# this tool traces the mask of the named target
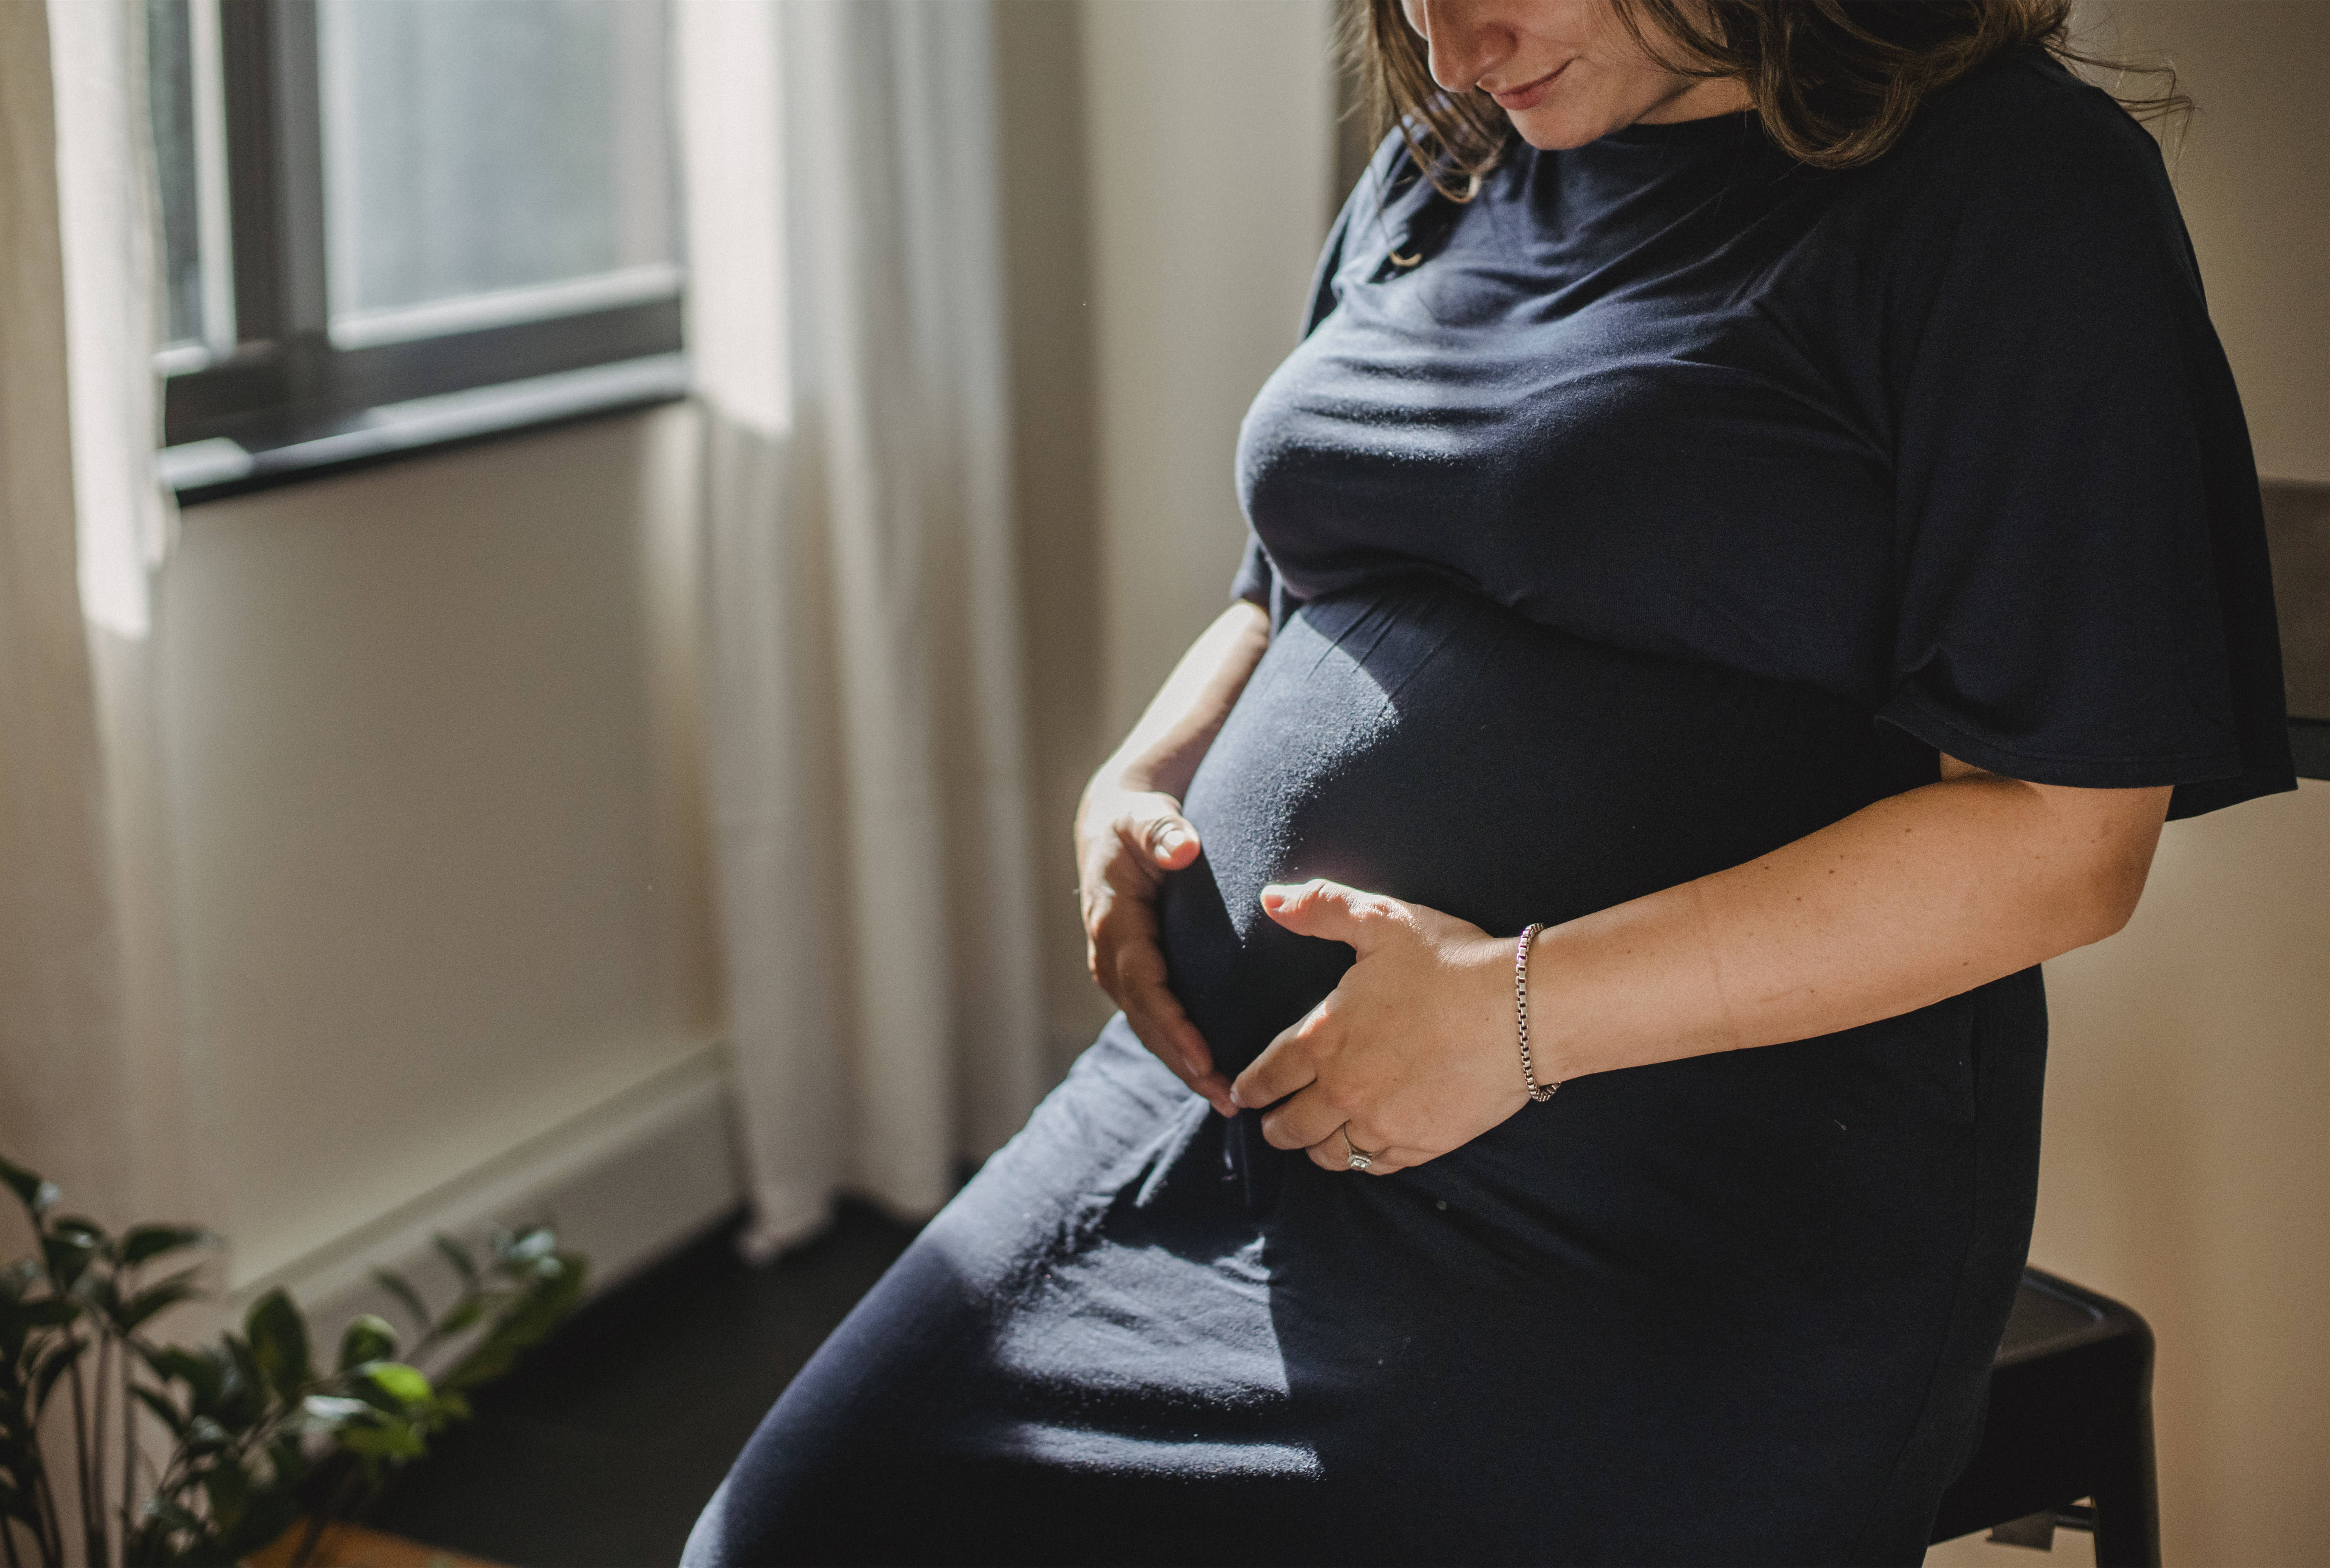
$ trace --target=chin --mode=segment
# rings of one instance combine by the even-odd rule
[[[1522,141],[1540,151],[1566,150],[1582,146],[1629,123],[1622,117],[1549,107],[1508,117]]]

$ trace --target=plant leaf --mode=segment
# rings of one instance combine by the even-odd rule
[[[56,1289],[62,1292],[71,1289],[97,1255],[96,1239],[81,1230],[66,1228],[66,1223],[61,1221],[41,1238],[42,1256]]]
[[[497,1237],[497,1252],[499,1261],[506,1266],[528,1264],[552,1255],[556,1250],[556,1235],[547,1225],[535,1225],[510,1237]]]
[[[141,1384],[132,1384],[129,1392],[163,1422],[175,1437],[185,1438],[188,1426],[188,1417],[165,1392]]]
[[[546,1337],[578,1306],[587,1275],[587,1262],[577,1253],[558,1253],[559,1271],[543,1277],[503,1311],[477,1346],[438,1380],[440,1388],[449,1390],[470,1389],[505,1374],[525,1350]]]
[[[104,1230],[93,1221],[83,1216],[56,1216],[48,1222],[48,1234],[71,1237],[100,1252],[110,1255],[111,1239]]]
[[[138,1347],[149,1368],[166,1383],[173,1380],[185,1383],[189,1390],[191,1409],[197,1413],[214,1414],[219,1405],[222,1382],[221,1364],[212,1357],[176,1346]]]
[[[189,1422],[184,1440],[185,1453],[190,1457],[195,1457],[230,1446],[232,1440],[232,1434],[217,1421],[207,1415],[197,1415]]]
[[[54,1297],[24,1304],[21,1309],[24,1322],[34,1327],[62,1327],[75,1321],[84,1310],[84,1303],[71,1297]]]
[[[233,1532],[247,1506],[253,1489],[251,1478],[241,1463],[227,1460],[210,1467],[202,1476],[202,1487],[208,1499],[212,1522],[222,1533]]]
[[[91,1266],[73,1286],[71,1294],[87,1303],[101,1321],[110,1322],[118,1318],[123,1305],[111,1270]]]
[[[167,1530],[184,1532],[201,1539],[208,1534],[207,1527],[203,1521],[182,1505],[173,1501],[157,1497],[149,1501],[146,1507],[148,1519]],[[156,1560],[150,1555],[132,1556],[133,1563]]]
[[[247,1430],[263,1420],[268,1411],[268,1389],[258,1360],[250,1342],[239,1336],[226,1333],[208,1353],[218,1367],[221,1383],[216,1412],[222,1422],[236,1431]]]
[[[176,1379],[195,1385],[215,1368],[209,1357],[178,1346],[139,1346],[141,1357],[156,1374],[166,1379]]]
[[[366,1363],[392,1361],[396,1355],[398,1342],[394,1328],[382,1318],[368,1314],[359,1316],[349,1322],[343,1333],[338,1355],[338,1369],[345,1374]]]
[[[347,1450],[370,1459],[396,1462],[422,1456],[426,1451],[425,1433],[411,1422],[393,1416],[383,1416],[374,1422],[341,1428],[335,1434],[336,1441]]]
[[[34,1375],[31,1408],[36,1417],[44,1407],[57,1383],[88,1348],[88,1342],[77,1338],[62,1343],[50,1352]]]
[[[0,1183],[5,1183],[24,1206],[37,1227],[60,1194],[54,1184],[5,1159],[0,1157]]]
[[[478,1271],[469,1248],[456,1238],[445,1233],[439,1233],[432,1239],[435,1248],[453,1268],[465,1287],[476,1284]]]
[[[301,1431],[295,1425],[283,1430],[268,1448],[273,1471],[275,1488],[294,1492],[305,1482],[309,1468]]]
[[[155,1283],[125,1302],[112,1317],[116,1330],[126,1338],[156,1314],[200,1294],[199,1269],[188,1269]]]
[[[157,1497],[147,1504],[146,1512],[148,1517],[179,1529],[198,1530],[202,1529],[202,1522],[181,1505]]]
[[[146,1510],[149,1521],[166,1531],[184,1532],[201,1541],[208,1536],[209,1531],[204,1522],[182,1505],[175,1501],[157,1497],[149,1501]],[[156,1553],[131,1556],[131,1562],[166,1561]]]
[[[365,1382],[388,1397],[401,1412],[428,1403],[432,1393],[429,1379],[419,1370],[408,1365],[391,1361],[377,1361],[361,1369]]]
[[[311,1394],[301,1400],[301,1409],[314,1422],[320,1423],[322,1430],[336,1430],[347,1422],[369,1418],[376,1413],[374,1407],[362,1400],[335,1395]]]
[[[210,1243],[217,1240],[212,1233],[194,1226],[151,1224],[134,1227],[124,1234],[119,1246],[120,1261],[126,1265],[138,1265],[164,1253],[185,1247]]]
[[[433,1331],[442,1338],[459,1333],[478,1322],[494,1304],[494,1299],[484,1295],[471,1295],[464,1298],[452,1308]]]
[[[412,1316],[417,1332],[425,1336],[430,1331],[432,1317],[421,1295],[403,1275],[392,1270],[383,1269],[374,1270],[373,1280],[397,1299]]]
[[[314,1379],[305,1318],[286,1291],[277,1287],[252,1302],[244,1325],[253,1359],[265,1384],[279,1399],[291,1400]]]

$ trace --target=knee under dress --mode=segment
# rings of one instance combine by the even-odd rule
[[[1334,986],[1350,949],[1283,931],[1255,906],[1264,882],[1321,874],[1451,912],[1499,933],[1573,917],[1748,860],[1936,775],[1937,751],[2038,783],[2174,787],[2176,816],[2291,787],[2269,587],[2246,430],[2154,145],[2104,97],[2034,52],[1987,66],[1931,101],[1901,145],[1869,167],[1823,173],[1786,159],[1745,116],[1626,129],[1570,152],[1514,151],[1467,203],[1436,194],[1390,141],[1344,209],[1321,262],[1307,336],[1256,398],[1239,446],[1239,487],[1255,538],[1236,590],[1272,609],[1273,640],[1187,794],[1207,855],[1167,883],[1162,913],[1173,987],[1231,1072]],[[2046,1020],[2035,968],[1904,1015],[1814,1040],[1583,1077],[1440,1160],[1384,1177],[1325,1172],[1208,1111],[1115,1022],[832,1337],[775,1406],[696,1526],[690,1563],[1912,1563],[1939,1497],[1978,1434],[1986,1375],[2023,1261],[2034,1198]]]

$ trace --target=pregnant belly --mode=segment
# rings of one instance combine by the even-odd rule
[[[1326,1346],[1327,1374],[1289,1374],[1297,1400],[1362,1391],[1359,1444],[1379,1448],[1385,1379],[1425,1391],[1395,1410],[1414,1452],[1453,1454],[1476,1469],[1492,1410],[1522,1411],[1554,1473],[1578,1483],[1577,1454],[1672,1455],[1674,1432],[1698,1433],[1738,1472],[1729,1496],[1813,1495],[1776,1469],[1768,1412],[1808,1409],[1821,1426],[1821,1497],[1873,1497],[1920,1410],[1945,1410],[1954,1425],[1933,1443],[1945,1470],[1978,1395],[2029,1233],[2044,1033],[2034,972],[1909,1014],[1819,1038],[1586,1075],[1439,1158],[1381,1178],[1330,1172],[1266,1145],[1250,1111],[1221,1135],[1257,1233],[1233,1223],[1175,1243],[1266,1270],[1274,1345],[1298,1370],[1308,1347]],[[1255,894],[1267,881],[1321,875],[1451,912],[1501,935],[1586,913],[1755,858],[1916,780],[1863,711],[1803,687],[1589,644],[1538,626],[1450,584],[1406,580],[1307,604],[1281,627],[1185,796],[1206,855],[1167,882],[1161,912],[1172,983],[1221,1063],[1236,1071],[1332,987],[1352,959],[1348,947],[1290,934],[1261,914]],[[1195,1159],[1184,1190],[1151,1177],[1136,1203],[1168,1211],[1227,1172]]]
[[[1611,649],[1539,626],[1453,584],[1415,577],[1309,602],[1281,627],[1192,782],[1184,804],[1207,848],[1198,863],[1168,879],[1160,910],[1171,984],[1223,1066],[1234,1072],[1329,991],[1353,959],[1347,946],[1290,934],[1263,915],[1256,898],[1264,883],[1321,876],[1444,911],[1505,935],[1535,920],[1555,923],[1743,862],[1836,820],[1894,789],[1867,713],[1816,691],[1692,662]]]

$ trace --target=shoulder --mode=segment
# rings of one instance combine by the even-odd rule
[[[1381,218],[1417,196],[1423,184],[1422,173],[1403,129],[1396,126],[1382,137],[1357,182],[1349,193],[1333,229],[1339,235]]]
[[[1403,132],[1396,127],[1385,135],[1338,213],[1314,269],[1302,331],[1307,337],[1340,302],[1345,269],[1354,261],[1388,248],[1430,191]]]
[[[2035,44],[1987,64],[1934,95],[1896,147],[1882,161],[1893,179],[1936,196],[1950,196],[2004,213],[2039,204],[2093,211],[2116,206],[2153,217],[2175,211],[2158,144],[2107,92],[2080,80]]]
[[[2035,46],[1989,64],[1933,96],[1898,146],[1869,170],[1865,194],[1878,213],[1883,240],[1911,288],[2033,287],[2044,294],[2117,300],[2199,299],[2199,274],[2157,143],[2109,95],[2079,79]]]

